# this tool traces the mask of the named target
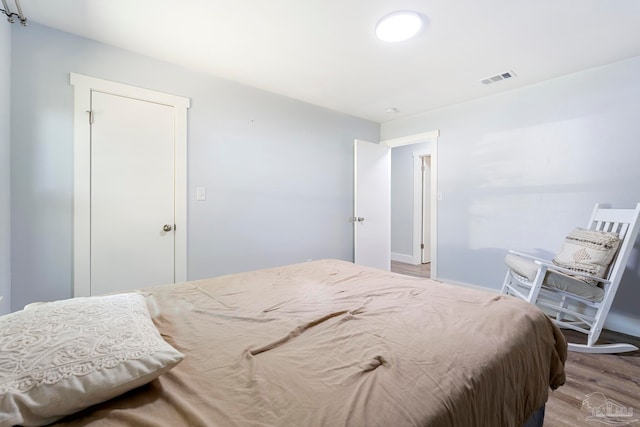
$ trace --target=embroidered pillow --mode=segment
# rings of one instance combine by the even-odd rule
[[[617,233],[613,233],[576,228],[566,237],[561,249],[552,261],[555,265],[578,272],[588,274],[596,277],[603,278],[607,272],[608,268],[616,253],[620,243],[619,237]],[[596,285],[596,281],[580,278],[584,281]]]
[[[24,425],[29,426],[44,425],[87,407],[109,399],[151,381],[180,362],[184,356],[163,340],[150,318],[144,297],[139,294],[132,293],[97,297],[78,298],[34,305],[23,310],[0,317],[0,426]]]

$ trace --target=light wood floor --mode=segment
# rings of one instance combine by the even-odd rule
[[[566,384],[551,392],[546,407],[544,427],[607,426],[601,422],[586,419],[592,414],[587,404],[582,405],[591,393],[602,393],[602,395],[593,395],[594,399],[601,399],[598,404],[603,403],[602,399],[609,399],[622,407],[632,409],[634,415],[630,419],[631,423],[618,425],[640,426],[640,351],[615,354],[592,354],[569,352],[566,364]],[[430,264],[418,266],[392,261],[391,271],[416,277],[430,277]],[[628,342],[640,347],[640,338],[625,335],[610,331],[604,331],[598,343],[621,342]],[[579,343],[586,342],[583,334],[568,330],[563,331],[568,341]]]
[[[430,278],[431,274],[430,273],[431,267],[431,263],[417,265],[409,264],[395,261],[391,261],[391,271],[397,273],[418,277],[423,277]]]
[[[634,416],[629,419],[637,421],[618,425],[640,426],[640,351],[616,354],[592,354],[569,352],[565,366],[567,379],[565,385],[550,393],[549,399],[546,406],[545,427],[554,427],[600,425],[605,426],[601,422],[585,420],[592,414],[588,406],[582,402],[592,393],[602,393],[605,399],[609,399],[625,408],[632,408]],[[627,342],[640,347],[640,338],[630,336],[604,330],[599,343],[618,342]],[[570,342],[585,343],[584,335],[573,331],[563,331]],[[594,395],[594,399],[602,399],[602,396]],[[605,403],[601,400],[598,404]]]

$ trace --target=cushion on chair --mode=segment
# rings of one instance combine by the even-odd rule
[[[598,302],[602,301],[605,292],[599,287],[588,284],[583,281],[564,274],[552,271],[548,271],[543,283],[543,287],[562,290],[590,300]],[[530,281],[534,280],[540,266],[531,260],[512,254],[507,254],[505,258],[505,262],[512,271]]]
[[[505,258],[505,262],[510,269],[520,276],[524,277],[530,281],[534,280],[538,270],[538,265],[530,260],[514,254],[508,253]]]
[[[598,286],[594,286],[582,280],[554,271],[548,271],[547,275],[543,283],[543,287],[565,291],[583,298],[598,302],[602,302],[604,295],[604,290]]]
[[[576,228],[566,237],[561,249],[552,261],[555,265],[578,272],[585,273],[601,278],[605,277],[608,268],[615,255],[620,243],[619,235],[616,233],[597,231],[580,228]],[[585,278],[581,278],[582,281],[595,285],[597,282]]]

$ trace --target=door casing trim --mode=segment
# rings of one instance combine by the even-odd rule
[[[89,112],[91,108],[91,92],[95,91],[147,101],[174,107],[175,133],[174,195],[175,199],[175,247],[174,258],[175,270],[174,281],[179,282],[187,280],[187,111],[191,99],[70,72],[70,84],[74,86],[74,170],[73,231],[73,296],[89,296],[91,292],[90,224],[91,214],[90,196],[91,192],[91,172],[90,165],[91,157]]]

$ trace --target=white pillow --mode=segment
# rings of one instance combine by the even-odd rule
[[[184,356],[163,340],[150,318],[144,297],[139,294],[132,293],[97,297],[77,298],[35,305],[23,310],[0,317],[0,427],[17,425],[32,426],[45,425],[87,407],[112,398],[151,381],[180,362]]]
[[[603,278],[607,271],[609,266],[617,251],[620,242],[619,235],[616,233],[597,231],[580,228],[576,228],[569,233],[564,242],[562,247],[559,252],[554,258],[552,262],[557,265],[577,272],[586,273],[596,277]],[[588,283],[596,284],[598,282],[587,279],[579,278]]]

